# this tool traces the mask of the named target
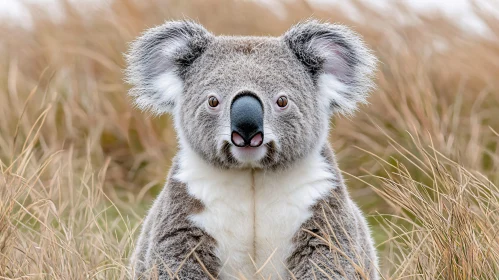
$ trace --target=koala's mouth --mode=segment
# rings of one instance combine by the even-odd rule
[[[249,146],[243,147],[238,147],[227,141],[223,144],[222,153],[226,161],[232,166],[242,167],[263,168],[270,164],[273,164],[275,161],[275,157],[277,153],[276,148],[274,141],[271,141],[262,145],[258,147],[253,147]]]
[[[238,147],[234,145],[232,145],[230,149],[230,151],[233,157],[239,162],[244,164],[245,163],[256,163],[261,161],[266,156],[267,152],[267,146],[264,145],[256,147],[247,146],[245,147]]]

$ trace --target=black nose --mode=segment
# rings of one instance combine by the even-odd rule
[[[240,95],[233,100],[231,107],[230,115],[231,121],[231,139],[233,144],[239,147],[247,147],[245,146],[258,147],[263,143],[264,136],[263,129],[263,108],[261,103],[254,95]]]

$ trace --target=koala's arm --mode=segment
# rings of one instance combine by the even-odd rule
[[[291,273],[290,279],[349,279],[378,280],[377,258],[374,246],[367,223],[361,211],[350,198],[344,184],[339,170],[336,165],[334,157],[327,148],[323,154],[337,175],[337,179],[330,182],[336,186],[329,195],[317,203],[313,209],[313,216],[302,225],[302,230],[295,235],[294,239],[295,247],[294,251],[288,259],[288,268]]]
[[[358,208],[349,199],[342,204],[331,204],[328,200],[315,206],[314,216],[302,226],[302,230],[296,235],[294,240],[296,245],[295,251],[288,259],[288,266],[292,275],[289,279],[349,279],[362,279],[369,280],[378,279],[376,268],[377,261],[374,247],[371,241],[367,225]]]
[[[218,259],[213,252],[214,240],[202,230],[192,225],[187,216],[194,211],[198,211],[201,206],[198,201],[189,196],[185,190],[186,186],[170,177],[164,189],[154,203],[146,218],[136,247],[132,259],[132,265],[134,269],[134,279],[212,279],[216,278],[220,267]]]

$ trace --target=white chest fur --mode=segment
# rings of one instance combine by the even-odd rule
[[[216,254],[221,259],[223,266],[220,276],[221,279],[262,279],[276,279],[285,278],[287,272],[285,261],[293,249],[292,238],[304,222],[312,216],[311,207],[320,198],[326,195],[334,186],[328,180],[334,176],[328,169],[327,165],[319,154],[312,155],[289,170],[278,172],[247,170],[221,170],[209,165],[192,152],[184,150],[181,155],[180,169],[175,177],[187,185],[189,193],[201,201],[205,207],[203,211],[190,217],[193,222],[217,240]]]

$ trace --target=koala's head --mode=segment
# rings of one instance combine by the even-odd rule
[[[308,21],[294,26],[281,37],[241,37],[215,36],[200,25],[189,21],[168,22],[149,30],[134,42],[128,55],[128,80],[133,86],[130,93],[138,107],[156,114],[172,113],[181,146],[186,145],[211,164],[223,168],[254,168],[277,169],[285,167],[324,146],[327,137],[329,118],[333,113],[350,114],[356,110],[358,102],[364,102],[372,86],[371,79],[374,71],[376,60],[357,35],[344,26]]]

